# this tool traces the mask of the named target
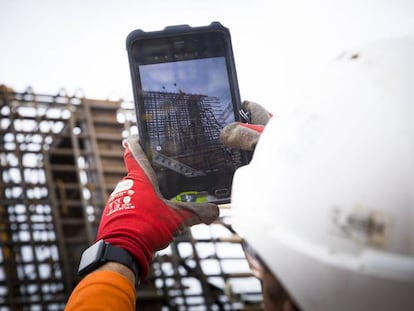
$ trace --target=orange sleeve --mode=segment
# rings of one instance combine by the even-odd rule
[[[135,304],[136,294],[134,288],[127,278],[120,274],[112,271],[97,271],[90,274],[80,281],[70,296],[65,308],[65,311],[70,311],[74,310],[78,311],[87,310],[128,310],[135,311]]]

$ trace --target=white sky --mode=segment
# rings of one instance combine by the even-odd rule
[[[414,0],[340,0],[173,0],[73,0],[69,1],[47,0],[0,0],[0,84],[5,84],[21,92],[31,85],[37,93],[56,93],[63,87],[72,95],[77,89],[83,89],[85,96],[100,99],[132,99],[131,83],[124,40],[130,31],[140,28],[146,31],[159,30],[168,25],[187,24],[194,26],[206,25],[213,21],[219,21],[231,31],[241,94],[241,98],[257,101],[271,110],[276,106],[274,93],[293,91],[303,77],[311,75],[320,63],[333,58],[346,48],[364,40],[399,34],[414,33]]]

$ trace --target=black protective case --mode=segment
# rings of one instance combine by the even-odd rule
[[[225,35],[227,54],[226,62],[230,87],[232,95],[233,108],[235,112],[235,121],[239,121],[243,122],[238,112],[241,111],[241,103],[233,54],[230,34],[229,30],[218,22],[214,22],[207,26],[193,27],[186,25],[169,26],[159,31],[146,32],[140,29],[132,31],[127,37],[126,42],[126,47],[128,55],[133,91],[134,100],[137,117],[137,121],[140,143],[149,158],[152,157],[149,146],[145,142],[144,135],[146,132],[146,128],[142,126],[141,119],[144,113],[141,106],[140,101],[143,100],[139,88],[135,86],[140,82],[140,77],[138,72],[136,59],[137,53],[134,49],[134,44],[141,40],[173,37],[183,35],[201,34],[205,33],[218,32]],[[247,164],[248,160],[248,153],[241,151],[242,165]],[[230,192],[226,196],[214,202],[216,203],[225,203],[230,201]],[[162,189],[162,180],[160,186]]]

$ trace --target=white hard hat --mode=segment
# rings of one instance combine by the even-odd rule
[[[414,36],[378,41],[342,54],[330,64],[321,78],[314,81],[307,91],[299,88],[294,100],[285,99],[283,111],[277,112],[263,132],[251,163],[237,171],[234,178],[232,199],[234,228],[249,242],[299,305],[306,310],[414,310]]]

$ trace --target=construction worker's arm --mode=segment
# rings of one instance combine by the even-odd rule
[[[66,311],[101,310],[129,310],[134,311],[136,298],[135,285],[135,277],[133,272],[127,267],[115,262],[108,262],[99,268],[94,272],[86,276],[76,287],[69,299],[65,309]]]
[[[129,267],[112,261],[98,267],[89,273],[75,288],[67,304],[67,310],[93,310],[111,310],[110,305],[114,305],[114,310],[134,310],[135,293],[134,286],[136,282],[145,279],[149,271],[149,267],[155,252],[166,247],[171,243],[173,236],[179,234],[186,227],[201,223],[210,224],[219,216],[218,208],[215,204],[205,203],[184,202],[165,200],[160,193],[155,173],[140,146],[137,135],[133,135],[124,141],[125,150],[124,158],[127,174],[118,184],[110,196],[103,212],[96,240],[129,254],[134,264]],[[97,308],[96,304],[107,306],[101,309]],[[121,304],[125,309],[121,308]]]

